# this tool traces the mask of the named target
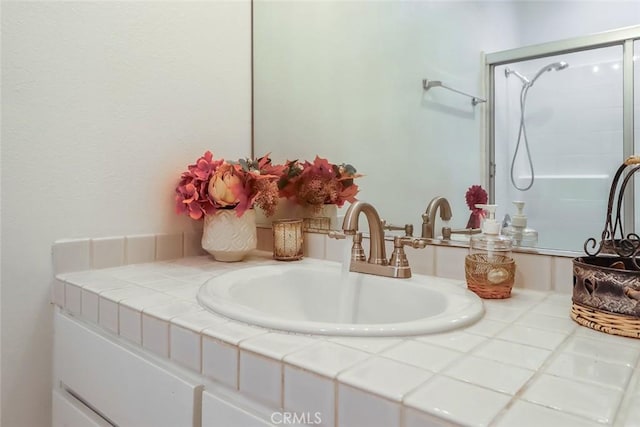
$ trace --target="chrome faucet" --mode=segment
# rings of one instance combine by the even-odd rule
[[[353,244],[351,252],[350,271],[383,276],[397,278],[411,278],[411,271],[403,247],[408,246],[416,248],[424,248],[427,242],[423,239],[415,239],[407,236],[394,238],[394,251],[389,261],[386,257],[384,234],[384,224],[380,219],[378,212],[371,204],[361,201],[356,201],[350,206],[345,215],[343,223],[343,233],[330,232],[328,237],[343,238],[347,235],[353,235]],[[360,213],[364,213],[367,219],[370,237],[370,252],[368,258],[365,257],[362,245],[362,233],[358,231],[358,222]]]
[[[452,212],[449,202],[446,198],[440,196],[432,199],[428,205],[425,212],[422,216],[423,221],[422,228],[422,238],[435,238],[435,235],[434,231],[437,211],[440,210],[440,218],[445,221],[451,220]]]

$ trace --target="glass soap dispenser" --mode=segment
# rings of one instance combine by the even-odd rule
[[[470,252],[465,259],[465,274],[468,288],[482,298],[493,299],[509,298],[515,277],[515,262],[511,256],[512,242],[511,238],[500,234],[501,226],[495,218],[495,212],[497,205],[485,205],[477,204],[476,207],[487,211],[488,215],[482,223],[482,233],[470,236]]]
[[[525,202],[521,201],[514,201],[513,203],[518,211],[514,214],[511,220],[511,224],[503,230],[503,234],[511,238],[515,247],[533,247],[537,246],[538,238],[538,231],[528,228],[527,227],[527,217],[523,212]]]

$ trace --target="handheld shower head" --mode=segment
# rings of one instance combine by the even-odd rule
[[[543,67],[539,70],[531,81],[530,85],[531,87],[534,83],[543,73],[554,70],[559,71],[564,69],[568,67],[568,63],[563,61],[559,62],[557,62],[549,64]]]
[[[534,77],[530,81],[520,74],[508,68],[505,69],[505,76],[507,77],[511,74],[516,75],[523,83],[520,93],[520,124],[516,146],[511,162],[510,171],[510,176],[513,187],[520,191],[527,191],[533,186],[535,175],[534,167],[530,151],[526,132],[525,121],[525,108],[528,91],[539,77],[546,72],[554,70],[559,71],[568,67],[568,63],[562,61],[549,64],[541,68]],[[514,172],[516,160],[520,146],[522,140],[526,150],[526,154],[529,165],[529,169],[531,172],[531,176],[528,185],[522,187],[517,185]]]

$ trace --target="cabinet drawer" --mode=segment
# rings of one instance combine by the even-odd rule
[[[52,395],[52,427],[113,427],[107,422],[93,411],[64,390],[54,389]]]
[[[273,427],[273,425],[266,420],[264,416],[259,416],[239,406],[235,405],[229,401],[209,392],[205,391],[202,397],[202,427],[229,427],[233,426],[252,427]]]
[[[55,319],[54,372],[55,380],[61,383],[81,399],[111,421],[120,426],[153,427],[185,427],[199,425],[200,416],[199,399],[202,386],[195,382],[190,382],[159,365],[148,360],[148,355],[144,357],[65,315],[56,310]]]

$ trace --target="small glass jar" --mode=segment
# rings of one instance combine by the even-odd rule
[[[481,234],[472,235],[470,239],[470,254],[481,254],[486,256],[487,260],[497,257],[511,257],[511,253],[513,245],[513,241],[509,236],[498,234],[491,234],[479,233]]]
[[[298,260],[302,259],[303,255],[303,219],[285,219],[272,222],[273,238],[273,258],[277,260],[287,261]]]

